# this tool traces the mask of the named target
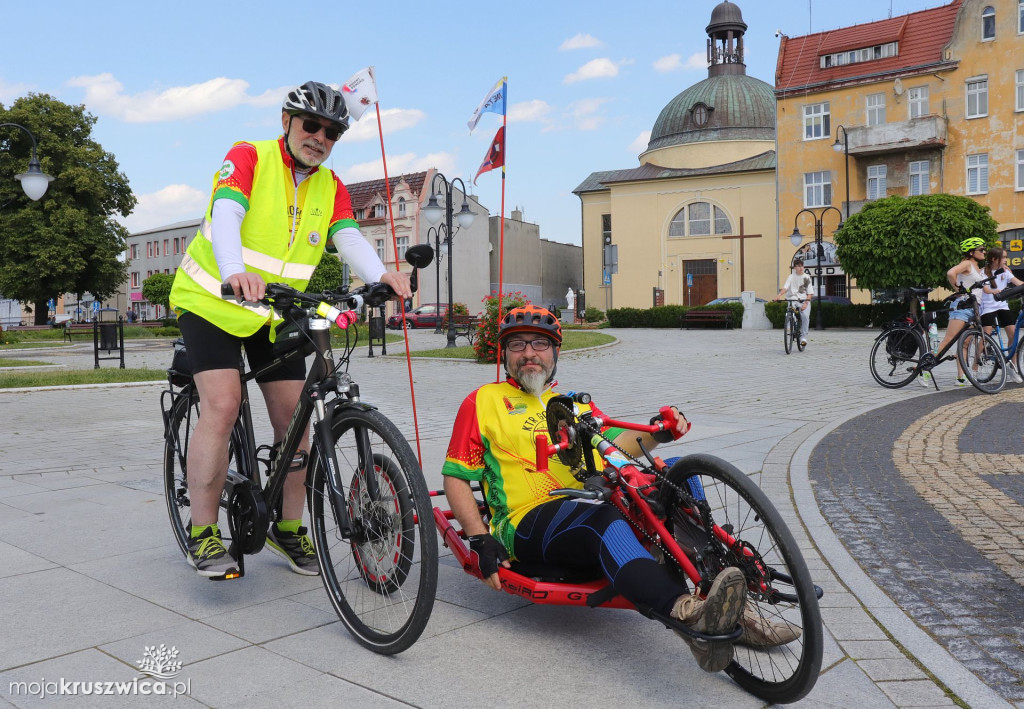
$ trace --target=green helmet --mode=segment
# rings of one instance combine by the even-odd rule
[[[960,249],[962,253],[968,253],[976,249],[985,247],[986,243],[982,238],[976,237],[972,237],[962,241],[960,244]]]

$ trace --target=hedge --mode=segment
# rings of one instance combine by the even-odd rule
[[[844,305],[833,303],[814,304],[812,300],[811,324],[812,328],[817,318],[816,309],[821,308],[823,327],[847,327],[852,328],[875,327],[880,328],[907,314],[909,304],[899,302]],[[767,302],[764,311],[775,329],[782,329],[786,302]],[[926,311],[947,310],[940,301],[925,301]],[[942,311],[936,319],[937,327],[944,330],[948,324],[948,314]],[[1019,311],[1019,300],[1009,304],[1013,312]]]
[[[733,327],[740,327],[742,323],[743,307],[742,303],[729,303],[713,306],[699,306],[689,307],[678,305],[671,305],[659,306],[647,309],[627,308],[614,308],[607,311],[608,322],[611,327],[632,328],[679,328],[681,324],[681,318],[688,310],[696,310],[731,311],[732,315],[731,321]]]

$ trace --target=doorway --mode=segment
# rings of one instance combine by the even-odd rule
[[[717,269],[715,259],[703,259],[701,260],[687,260],[683,262],[683,304],[687,306],[702,305],[717,297]]]

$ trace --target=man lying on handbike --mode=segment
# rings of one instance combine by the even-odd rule
[[[703,600],[667,572],[637,539],[627,521],[613,505],[548,496],[550,490],[581,487],[569,467],[552,458],[547,471],[538,472],[535,463],[535,433],[547,431],[546,403],[557,394],[551,390],[563,333],[556,318],[547,310],[530,305],[511,310],[500,323],[498,337],[507,376],[506,382],[483,385],[465,399],[458,413],[443,469],[445,494],[477,557],[486,584],[500,591],[499,565],[510,568],[509,559],[569,568],[599,568],[616,592],[637,606],[644,605],[676,619],[696,631],[710,635],[729,634],[740,624],[743,633],[737,642],[763,648],[782,645],[799,637],[799,629],[786,623],[771,621],[746,610],[744,573],[732,566],[717,575]],[[682,635],[703,671],[716,672],[725,668],[733,658],[732,643],[698,643]],[[644,434],[642,443],[649,450],[661,442],[681,437],[689,427],[686,418],[676,410],[675,427],[654,436]],[[603,434],[626,453],[640,454],[635,432],[607,429]],[[480,482],[489,511],[489,525],[482,520],[470,482]],[[579,404],[581,412],[600,412],[591,404]]]

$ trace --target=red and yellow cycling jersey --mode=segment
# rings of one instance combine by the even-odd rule
[[[213,200],[227,198],[237,202],[248,212],[258,157],[256,147],[251,143],[243,141],[232,146],[225,158],[217,177],[213,190]],[[332,173],[336,188],[333,210],[327,235],[329,239],[338,230],[345,227],[358,227],[347,189],[337,176]],[[291,189],[285,190],[289,220],[295,216],[295,232],[298,233],[302,215],[301,207],[296,213],[295,200],[297,191],[298,203],[303,204],[305,200],[305,190],[309,183],[308,179],[300,183],[297,190]],[[278,139],[282,159],[287,169],[281,179],[287,179],[289,173],[294,167],[294,161],[285,148],[283,136]],[[309,174],[313,174],[322,168],[314,166]]]
[[[582,484],[575,479],[570,469],[555,458],[549,459],[549,469],[543,473],[536,470],[536,433],[547,433],[546,404],[556,393],[549,390],[539,398],[522,390],[512,381],[483,385],[467,397],[458,411],[442,474],[482,484],[485,499],[491,511],[490,528],[492,534],[512,553],[516,526],[529,511],[540,504],[556,499],[548,496],[549,491],[560,488],[581,488]],[[593,405],[578,405],[580,414],[591,410],[598,416],[601,412]]]

